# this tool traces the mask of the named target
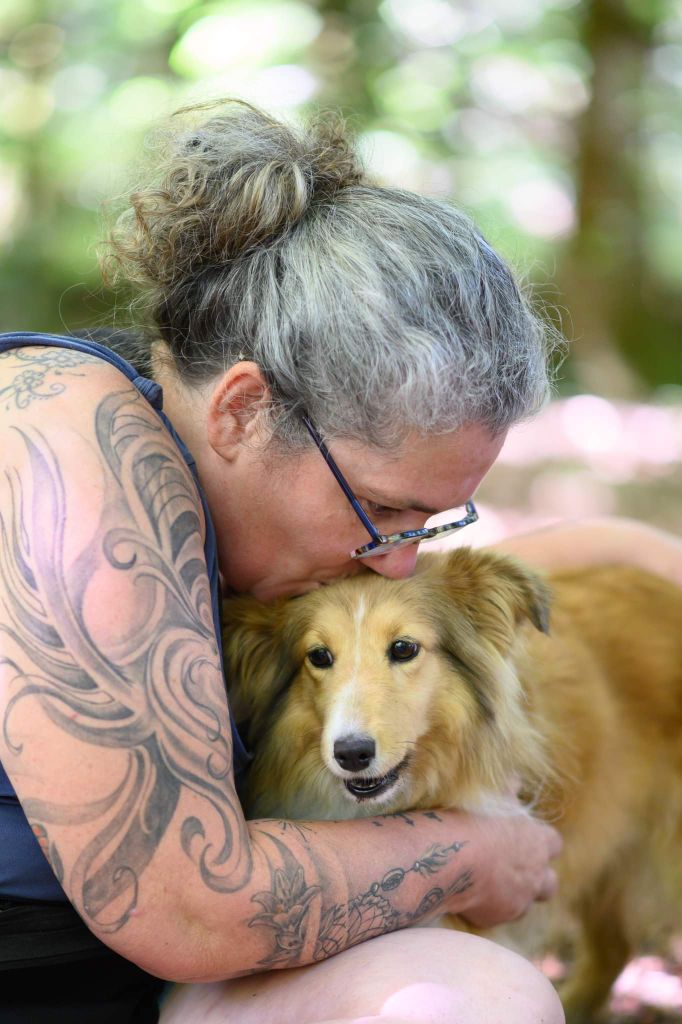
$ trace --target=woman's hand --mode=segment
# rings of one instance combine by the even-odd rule
[[[548,900],[557,888],[557,875],[550,862],[561,853],[562,839],[554,828],[533,818],[524,812],[502,817],[471,816],[471,852],[475,862],[474,883],[469,891],[471,901],[463,910],[459,899],[459,906],[453,910],[477,928],[486,929],[521,917],[536,900]],[[453,812],[459,823],[463,819],[460,812]]]

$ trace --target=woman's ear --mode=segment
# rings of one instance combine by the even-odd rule
[[[207,420],[207,433],[209,442],[216,453],[222,458],[231,460],[245,441],[252,440],[262,423],[262,414],[271,402],[271,391],[258,365],[251,361],[241,361],[228,368],[215,387],[209,401]]]
[[[269,710],[277,698],[289,685],[297,669],[293,648],[285,629],[286,609],[283,601],[272,604],[265,604],[249,597],[224,599],[222,607],[222,635],[225,669],[231,711],[236,724],[246,728],[247,742],[252,743],[257,739]]]

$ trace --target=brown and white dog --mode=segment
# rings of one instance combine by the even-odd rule
[[[682,590],[655,576],[627,567],[593,568],[553,574],[546,582],[522,564],[490,552],[458,549],[450,553],[420,556],[415,577],[394,582],[368,572],[293,600],[265,606],[247,598],[226,602],[224,638],[234,717],[247,723],[248,739],[256,749],[245,799],[248,817],[347,818],[419,808],[453,807],[488,813],[503,809],[511,778],[519,777],[534,814],[552,822],[563,834],[559,896],[553,901],[552,916],[576,923],[575,962],[563,995],[569,1021],[590,1021],[630,954],[661,940],[682,922]]]

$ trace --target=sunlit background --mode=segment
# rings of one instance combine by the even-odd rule
[[[366,163],[380,179],[461,202],[534,290],[538,300],[573,342],[563,369],[559,400],[540,419],[516,431],[483,489],[480,536],[491,540],[512,528],[585,514],[627,513],[682,532],[682,0],[272,0],[69,0],[2,0],[0,7],[0,328],[66,331],[114,321],[113,296],[100,287],[94,248],[102,233],[101,203],[125,189],[153,122],[185,102],[233,93],[291,118],[325,105],[343,108],[357,131]]]
[[[682,0],[236,0],[211,3],[183,0],[0,0],[0,329],[67,331],[121,320],[111,295],[100,287],[94,248],[102,233],[100,204],[124,190],[153,121],[186,102],[232,93],[292,118],[323,106],[341,107],[353,122],[368,167],[383,180],[460,202],[534,290],[538,301],[572,341],[556,400],[538,419],[515,430],[481,493],[480,542],[537,524],[586,515],[626,514],[682,532]],[[633,1012],[645,987],[648,1001],[682,1009],[681,978],[655,960],[645,983],[621,981],[619,1009]]]

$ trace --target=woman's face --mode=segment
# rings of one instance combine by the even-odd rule
[[[370,569],[388,577],[399,578],[412,574],[418,550],[416,544],[360,561],[350,558],[350,552],[371,539],[315,446],[298,455],[278,455],[266,447],[245,443],[220,474],[211,473],[204,483],[216,530],[220,565],[225,589],[251,594],[264,601],[305,593],[338,577]],[[463,504],[471,498],[501,449],[505,435],[492,436],[487,427],[474,423],[442,436],[412,438],[397,457],[348,442],[330,443],[332,455],[371,520],[383,534],[419,528],[435,513],[454,508],[453,520],[463,517]]]

